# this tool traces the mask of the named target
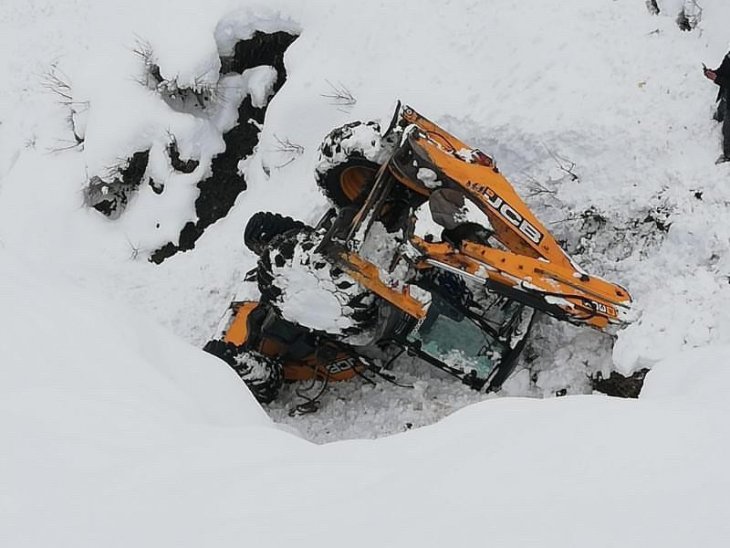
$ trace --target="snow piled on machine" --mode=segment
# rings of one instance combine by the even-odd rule
[[[469,545],[478,537],[505,546],[606,545],[723,546],[729,535],[726,417],[730,327],[729,165],[714,166],[720,131],[711,118],[715,88],[701,76],[700,63],[717,64],[727,50],[730,5],[721,0],[702,0],[693,32],[677,28],[678,2],[656,1],[661,13],[651,16],[644,2],[525,1],[401,2],[284,1],[120,2],[12,0],[0,6],[0,68],[7,77],[0,92],[0,430],[0,544],[10,546],[77,545],[280,546],[286,543],[376,545]],[[532,343],[501,395],[570,397],[540,400],[516,398],[489,399],[412,362],[397,369],[399,385],[358,381],[330,387],[315,415],[291,418],[285,401],[269,407],[270,415],[311,440],[370,438],[410,430],[402,435],[316,446],[274,426],[229,367],[200,351],[256,259],[241,243],[246,220],[258,210],[272,210],[314,224],[328,207],[314,180],[318,146],[331,129],[354,120],[389,120],[396,97],[404,100],[470,144],[488,153],[529,204],[585,269],[628,286],[641,318],[615,339],[545,319],[536,326]],[[193,250],[152,265],[147,257],[194,218],[198,184],[207,175],[242,102],[270,100],[253,151],[237,165],[248,186],[227,216],[205,230]],[[258,32],[298,34],[284,56],[287,82],[272,98],[270,68],[233,76],[220,73],[237,44]],[[143,150],[150,150],[145,179],[116,221],[84,206],[84,190],[94,177],[111,183]],[[589,374],[634,371],[652,367],[638,402],[590,395]],[[170,169],[172,135],[182,162],[200,161],[189,174]],[[197,99],[207,97],[216,105],[200,112]]]
[[[357,325],[353,318],[353,306],[356,301],[363,307],[373,304],[374,299],[372,295],[362,290],[358,284],[342,269],[332,265],[327,259],[315,251],[323,239],[323,234],[312,231],[302,231],[296,234],[272,244],[265,250],[264,257],[271,279],[267,280],[268,292],[277,292],[272,299],[283,318],[293,323],[334,336],[353,344],[358,344],[357,337],[347,337]],[[262,276],[261,269],[258,277]]]

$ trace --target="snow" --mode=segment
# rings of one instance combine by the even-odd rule
[[[402,289],[404,280],[408,279],[410,267],[408,262],[401,257],[405,248],[411,245],[410,243],[402,243],[404,239],[402,231],[395,233],[389,233],[386,227],[379,221],[374,221],[367,232],[367,236],[358,250],[358,255],[378,268],[380,280],[393,289]],[[414,287],[410,295],[414,296],[420,288]],[[429,296],[425,302],[431,301],[429,292],[422,292]],[[393,241],[398,242],[398,246],[393,246]]]
[[[273,278],[272,285],[281,290],[281,295],[277,297],[278,307],[284,319],[303,326],[335,335],[343,334],[355,324],[348,314],[348,301],[359,293],[359,286],[346,274],[335,275],[329,262],[318,253],[307,253],[306,249],[318,246],[322,239],[320,235],[310,235],[302,233],[296,236],[296,243],[292,257],[285,257],[280,248],[274,247],[269,254]],[[343,288],[343,283],[348,286]]]
[[[4,546],[229,546],[334,545],[463,545],[724,546],[730,533],[727,423],[730,346],[730,223],[726,222],[730,165],[714,166],[721,132],[711,118],[715,89],[698,71],[702,62],[715,67],[729,47],[730,5],[720,0],[703,0],[697,29],[682,33],[675,24],[679,2],[659,2],[662,14],[652,17],[641,0],[588,3],[583,1],[333,2],[137,1],[106,3],[83,0],[9,0],[0,6],[0,69],[6,77],[0,93],[0,436],[0,544]],[[432,369],[404,358],[393,369],[398,381],[413,388],[356,380],[329,388],[316,414],[290,418],[295,386],[268,410],[272,423],[228,366],[198,350],[211,335],[255,258],[242,245],[241,233],[250,214],[265,208],[315,223],[327,207],[313,182],[319,144],[331,129],[353,120],[375,120],[387,125],[397,97],[492,157],[528,203],[587,271],[626,285],[641,316],[616,338],[545,319],[539,321],[518,370],[497,396],[474,393]],[[286,52],[287,83],[270,101],[256,153],[243,162],[249,186],[228,216],[209,228],[194,249],[155,267],[145,258],[194,216],[193,200],[242,96],[268,100],[273,72],[265,66],[226,80],[226,95],[213,115],[176,110],[154,90],[139,83],[144,63],[133,51],[140,38],[149,45],[164,78],[180,87],[215,87],[221,55],[257,30],[302,33]],[[132,152],[151,147],[151,168],[166,188],[160,196],[144,185],[117,222],[83,207],[83,187],[91,176],[109,176]],[[590,393],[587,374],[651,366],[640,400],[622,401]],[[193,174],[168,173],[163,151],[174,134],[183,157],[201,160]],[[65,106],[42,85],[54,63],[68,78],[75,103]],[[279,141],[300,145],[303,150],[282,162]],[[333,86],[351,92],[354,103],[332,100]],[[69,115],[85,139],[83,150],[75,145]]]
[[[438,181],[437,174],[433,170],[426,168],[419,168],[416,177],[428,188],[438,188],[442,184]]]
[[[3,294],[0,305],[18,321],[0,334],[3,352],[0,424],[5,442],[0,465],[0,538],[5,546],[110,545],[234,546],[246,542],[266,547],[296,541],[304,545],[336,545],[345,537],[354,547],[388,543],[424,546],[471,545],[475,534],[506,546],[574,544],[642,546],[648,544],[722,546],[728,531],[726,437],[721,435],[729,408],[725,395],[730,347],[713,347],[676,356],[649,373],[646,395],[634,402],[587,396],[546,400],[500,399],[469,407],[434,426],[376,441],[354,441],[316,447],[273,427],[231,370],[117,304],[55,275],[51,288],[36,268],[3,251],[1,281],[19,288],[13,295]],[[48,328],[66,321],[64,331]],[[342,420],[357,420],[349,411]],[[696,374],[688,379],[688,363]],[[46,345],[36,345],[40,334]]]

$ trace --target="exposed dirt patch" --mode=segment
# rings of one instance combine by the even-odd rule
[[[194,159],[188,159],[184,160],[182,159],[176,142],[172,140],[167,149],[168,154],[172,167],[177,171],[188,174],[193,172],[198,166],[200,162]]]
[[[239,194],[246,189],[246,179],[239,173],[238,166],[239,162],[251,154],[258,142],[259,125],[264,122],[266,107],[257,108],[252,105],[251,98],[247,97],[241,104],[238,110],[238,124],[223,136],[227,150],[213,159],[211,167],[212,175],[198,184],[200,192],[195,204],[198,221],[187,223],[181,232],[178,245],[168,242],[152,254],[149,260],[158,264],[180,251],[191,250],[207,227],[227,215]],[[298,36],[281,31],[273,33],[256,32],[251,39],[240,41],[236,44],[233,57],[222,58],[222,73],[241,73],[250,68],[265,65],[273,66],[277,72],[277,78],[273,90],[275,95],[287,79],[283,61],[285,51]]]
[[[118,175],[110,182],[105,181],[98,177],[92,178],[84,192],[84,199],[86,204],[112,219],[118,218],[126,208],[129,198],[140,185],[144,178],[149,161],[150,150],[135,152],[127,161],[126,165],[118,170]]]
[[[617,372],[612,372],[608,378],[604,378],[600,373],[592,378],[592,385],[595,390],[610,396],[626,398],[638,398],[642,388],[648,369],[641,369],[632,375],[627,377]]]

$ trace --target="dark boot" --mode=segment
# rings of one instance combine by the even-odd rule
[[[730,116],[728,116],[727,109],[725,109],[722,133],[723,133],[723,149],[724,161],[730,161]]]
[[[713,115],[713,119],[718,122],[722,123],[724,121],[726,108],[725,102],[724,98],[720,98],[716,111]]]

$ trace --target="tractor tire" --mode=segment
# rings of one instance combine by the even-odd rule
[[[223,360],[238,374],[258,401],[263,404],[271,403],[277,396],[283,384],[283,365],[281,359],[265,355],[253,350],[227,342],[219,340],[212,340],[207,343],[203,350]]]
[[[259,259],[257,270],[257,279],[262,301],[273,308],[278,316],[289,322],[314,332],[322,333],[338,341],[354,345],[366,344],[361,341],[368,341],[378,322],[378,297],[360,285],[341,269],[316,252],[317,247],[321,240],[322,234],[307,226],[304,230],[286,232],[273,238],[269,245],[265,247]],[[319,280],[319,285],[329,298],[333,295],[339,305],[339,315],[342,319],[337,328],[326,329],[320,325],[309,324],[306,319],[296,315],[299,309],[292,310],[287,308],[287,291],[304,271],[309,271],[309,275],[313,276]],[[311,308],[316,308],[321,304],[316,293],[312,298]]]
[[[258,212],[249,219],[244,232],[244,243],[251,251],[257,255],[261,255],[261,253],[274,237],[289,231],[294,230],[300,231],[308,229],[307,225],[290,217],[286,217],[281,215],[268,212]]]
[[[316,182],[322,192],[335,207],[339,208],[355,205],[360,206],[366,198],[379,168],[388,159],[392,146],[381,136],[379,123],[373,122],[362,122],[358,121],[347,124],[334,130],[327,135],[319,149],[319,157],[315,172]]]

